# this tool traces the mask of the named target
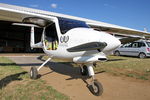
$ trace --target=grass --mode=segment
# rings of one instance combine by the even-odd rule
[[[109,56],[108,59],[110,59],[106,62],[104,62],[98,63],[97,68],[94,69],[97,71],[105,71],[114,75],[122,75],[130,77],[133,77],[139,79],[146,80],[150,80],[150,58],[142,59],[130,57],[113,56],[112,56]]]
[[[104,62],[99,62],[98,61],[97,66],[98,67],[94,68],[95,72],[104,72],[109,73],[113,75],[120,76],[132,77],[138,79],[146,80],[150,80],[150,58],[140,59],[141,58],[132,57],[116,56],[108,56],[108,61]],[[59,62],[63,63],[65,61],[63,60],[57,59],[53,59],[53,61]],[[73,63],[69,62],[70,63],[64,63],[68,65],[71,64],[73,66],[79,66]],[[44,55],[43,59],[47,59],[49,57],[45,56]]]
[[[58,92],[50,86],[47,85],[46,82],[40,79],[36,80],[31,80],[29,77],[28,73],[24,71],[21,67],[16,65],[15,63],[8,59],[3,57],[0,57],[0,100],[69,100],[69,97],[68,97],[63,94]]]

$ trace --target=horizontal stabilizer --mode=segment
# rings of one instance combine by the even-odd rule
[[[104,49],[107,45],[105,42],[89,42],[91,43],[82,44],[68,49],[66,49],[70,52],[74,52],[85,51],[94,50],[98,50],[96,49],[100,50],[100,51]]]

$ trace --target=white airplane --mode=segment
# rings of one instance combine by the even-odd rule
[[[121,45],[121,43],[126,43],[134,41],[139,39],[144,36],[149,35],[149,33],[148,32],[140,31],[128,28],[96,21],[77,17],[61,14],[45,11],[28,8],[11,5],[5,4],[0,3],[0,20],[13,22],[12,26],[13,25],[17,25],[25,27],[31,27],[31,38],[30,42],[31,48],[42,48],[43,50],[49,57],[41,66],[37,68],[35,67],[31,67],[30,76],[33,80],[38,78],[38,71],[49,61],[53,58],[66,59],[71,60],[75,63],[79,64],[81,73],[83,75],[87,75],[93,79],[89,85],[89,88],[92,93],[97,96],[101,95],[103,91],[103,88],[101,84],[96,80],[94,76],[95,76],[93,68],[96,62],[106,61],[107,57],[106,56],[112,52],[115,49]],[[40,28],[44,31],[40,34],[42,34],[41,41],[37,43],[34,42],[35,40],[34,36],[35,32],[34,33],[35,28]],[[127,38],[119,39],[110,34],[109,33],[109,32],[113,32],[121,34],[133,35],[137,35],[139,37],[131,37]]]

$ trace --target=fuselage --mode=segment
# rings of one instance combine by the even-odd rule
[[[61,26],[58,20],[58,25],[60,26],[55,28],[57,28],[58,44],[58,46],[56,50],[47,50],[44,45],[43,48],[43,49],[45,53],[49,55],[57,58],[61,58],[64,59],[64,58],[68,59],[72,59],[76,57],[90,56],[101,55],[103,52],[103,54],[107,54],[117,48],[121,44],[119,40],[113,36],[105,32],[101,31],[97,31],[93,29],[88,27],[84,27],[84,25],[78,27],[78,26],[73,27],[69,29],[64,33],[62,33]],[[103,42],[107,43],[107,45],[102,51],[94,50],[86,51],[74,52],[70,52],[66,50],[69,48],[83,44],[89,43],[90,42]],[[46,33],[44,31],[43,34],[43,42],[45,38],[44,38]],[[68,23],[64,23],[64,25],[66,24]],[[56,25],[57,26],[57,23],[55,23]],[[64,28],[66,27],[64,26],[63,26]],[[75,24],[74,22],[73,24]],[[71,26],[71,23],[70,24]],[[58,31],[59,30],[61,31]]]
[[[43,48],[43,51],[50,56],[51,56],[54,58],[67,59],[71,59],[75,62],[84,62],[88,61],[90,62],[99,61],[100,59],[105,60],[107,59],[106,55],[107,55],[119,46],[121,45],[121,43],[118,39],[111,35],[105,32],[101,31],[97,31],[87,26],[85,22],[67,19],[61,18],[57,18],[55,17],[53,21],[46,25],[47,26],[43,28],[43,30],[41,42],[35,44],[34,41],[34,29],[32,26],[31,31],[31,47],[35,48]],[[81,48],[83,49],[80,51],[69,51],[70,48],[74,48],[75,47]],[[35,19],[37,18],[28,18],[30,19],[26,19],[26,21],[29,21]],[[83,48],[80,46],[85,46],[86,44],[86,48]],[[93,46],[93,43],[97,43],[99,44],[94,44]],[[90,42],[90,46],[89,44]],[[88,43],[88,47],[87,45]],[[92,47],[91,45],[92,43]]]

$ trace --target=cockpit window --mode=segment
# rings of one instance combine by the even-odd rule
[[[71,29],[76,28],[82,27],[85,28],[89,28],[89,26],[84,22],[76,20],[69,19],[63,18],[58,18],[60,27],[61,33],[64,34]]]

